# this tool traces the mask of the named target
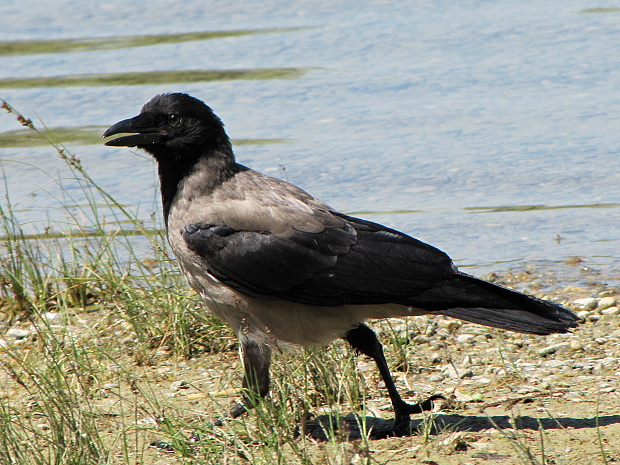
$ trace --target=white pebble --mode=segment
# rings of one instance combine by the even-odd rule
[[[548,368],[558,368],[562,367],[567,366],[567,363],[563,361],[559,360],[547,360],[541,363],[541,365]]]
[[[586,310],[582,310],[575,313],[580,320],[586,320],[587,318],[591,313],[591,312]]]
[[[570,348],[573,350],[582,350],[584,349],[583,345],[580,341],[576,339],[572,339],[570,342]]]
[[[448,365],[445,370],[447,376],[453,379],[460,379],[469,378],[474,375],[473,371],[469,369],[456,368],[452,365]]]
[[[6,336],[13,337],[17,339],[23,339],[29,336],[32,332],[32,331],[24,329],[18,328],[11,328],[6,332]]]
[[[615,297],[604,297],[599,300],[598,299],[598,304],[597,309],[599,310],[603,310],[616,305],[617,301]]]
[[[460,343],[473,343],[475,340],[475,335],[471,334],[461,334],[457,336],[456,340]]]
[[[581,308],[587,310],[592,310],[598,307],[598,300],[595,298],[579,298],[581,299],[577,299],[572,303],[579,308]]]
[[[608,307],[602,310],[601,313],[605,315],[615,316],[619,314],[620,314],[620,307],[616,306],[610,306],[612,307]]]

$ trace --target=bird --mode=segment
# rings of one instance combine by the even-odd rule
[[[111,125],[103,134],[105,146],[139,148],[151,154],[157,163],[167,240],[189,285],[201,296],[206,308],[229,325],[239,340],[244,376],[241,400],[230,409],[228,418],[236,418],[257,405],[269,393],[271,354],[290,346],[323,346],[337,339],[345,339],[354,350],[373,359],[388,391],[395,417],[382,434],[386,436],[410,435],[411,415],[432,409],[439,393],[420,403],[407,403],[397,390],[378,337],[368,324],[369,320],[435,314],[516,332],[543,335],[568,332],[577,327],[578,317],[566,307],[506,288],[459,271],[445,252],[394,229],[340,212],[295,185],[261,173],[237,163],[230,140],[219,117],[203,101],[184,93],[163,93],[151,99],[136,116]]]

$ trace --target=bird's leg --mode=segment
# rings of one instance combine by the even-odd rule
[[[231,418],[236,418],[256,406],[258,402],[268,394],[270,386],[270,377],[271,349],[267,344],[254,340],[250,334],[243,334],[240,338],[243,363],[244,368],[243,393],[243,397],[242,402],[238,403],[232,407],[229,414]]]
[[[435,395],[423,402],[415,404],[410,404],[403,401],[396,387],[390,372],[384,355],[382,346],[375,333],[367,325],[361,324],[359,326],[351,330],[346,334],[345,338],[350,345],[359,352],[372,358],[376,363],[382,378],[388,391],[395,413],[395,422],[392,430],[387,432],[386,435],[394,435],[398,436],[410,434],[410,414],[419,413],[433,409],[433,400],[443,396]]]
[[[270,385],[270,376],[269,371],[271,359],[271,349],[268,345],[255,340],[249,335],[243,335],[240,338],[244,370],[243,393],[242,401],[233,406],[229,413],[229,418],[236,418],[245,413],[250,409],[256,406],[258,402],[268,394]],[[155,447],[161,450],[171,451],[175,450],[175,446],[167,442],[157,441],[150,444]],[[194,443],[201,440],[197,433],[193,433],[187,441],[189,443]],[[224,420],[218,417],[214,422],[214,426],[222,426]]]

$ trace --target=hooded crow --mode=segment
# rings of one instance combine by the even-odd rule
[[[403,401],[394,384],[380,343],[373,331],[365,324],[366,320],[429,314],[441,314],[484,325],[524,333],[543,335],[566,332],[578,324],[575,314],[557,304],[510,290],[460,272],[445,253],[405,234],[378,224],[341,213],[299,188],[236,163],[231,144],[221,121],[205,103],[184,93],[160,94],[144,105],[139,115],[117,123],[105,131],[104,137],[123,134],[104,143],[109,146],[137,147],[150,153],[157,161],[168,241],[189,284],[201,295],[207,308],[230,325],[239,339],[244,367],[243,400],[229,412],[235,418],[253,406],[269,392],[271,353],[288,344],[311,346],[343,338],[356,350],[374,359],[390,396],[396,418],[387,435],[404,435],[410,431],[410,415],[432,408],[432,398],[416,405]]]

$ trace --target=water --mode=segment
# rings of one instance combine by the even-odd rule
[[[585,1],[511,2],[507,1],[425,2],[389,1],[330,2],[284,1],[261,2],[188,1],[92,2],[70,0],[45,3],[30,1],[0,5],[3,26],[0,36],[0,96],[29,117],[41,118],[46,126],[66,128],[64,136],[93,178],[124,204],[135,206],[144,219],[159,208],[152,160],[98,144],[101,129],[137,113],[143,103],[159,92],[183,91],[205,100],[222,118],[232,139],[250,142],[236,147],[239,162],[302,186],[336,208],[405,231],[450,253],[459,267],[474,274],[518,268],[534,262],[540,269],[557,271],[562,285],[593,278],[614,285],[620,285],[620,161],[617,153],[620,146],[620,11],[595,8]],[[60,217],[54,202],[68,202],[51,180],[63,176],[66,170],[49,146],[10,142],[0,136],[0,157],[11,199],[18,201],[20,220],[33,230],[49,218],[65,228],[73,226]],[[0,114],[0,132],[20,129],[12,115]],[[581,257],[591,273],[563,264],[571,256]],[[205,32],[232,31],[205,40]]]

